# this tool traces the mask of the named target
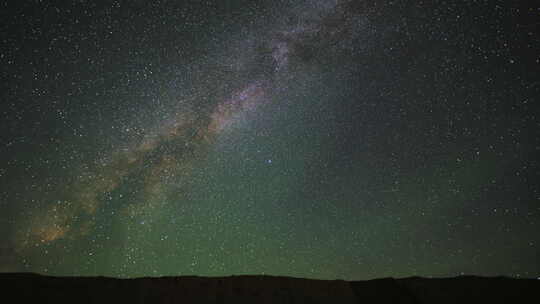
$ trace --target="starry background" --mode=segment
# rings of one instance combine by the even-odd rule
[[[296,1],[78,1],[4,1],[0,8],[1,107],[0,111],[0,272],[28,271],[58,275],[144,276],[269,274],[314,278],[359,280],[379,277],[481,275],[540,277],[540,116],[535,105],[540,95],[540,45],[538,7],[523,1],[350,1],[328,0]]]

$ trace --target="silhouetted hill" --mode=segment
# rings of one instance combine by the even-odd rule
[[[261,276],[238,276],[209,278],[205,277],[176,277],[121,279],[101,277],[53,277],[27,273],[2,273],[0,277],[0,288],[3,299],[14,299],[18,303],[202,303],[384,303],[510,303],[535,302],[540,298],[540,280],[526,279],[514,279],[502,277],[492,278],[475,277],[471,276],[441,279],[413,278],[396,279],[388,278],[365,281],[317,280],[283,277]]]

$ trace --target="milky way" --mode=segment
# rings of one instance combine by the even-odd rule
[[[172,192],[177,200],[181,199],[178,195],[186,195],[186,185],[191,177],[197,160],[201,160],[219,135],[241,122],[249,112],[256,111],[257,105],[271,101],[272,92],[280,89],[281,82],[292,76],[287,74],[291,56],[298,57],[302,48],[307,49],[309,44],[322,45],[326,43],[317,40],[332,40],[337,33],[345,30],[343,24],[328,26],[326,22],[343,23],[347,3],[337,4],[330,0],[298,7],[304,16],[294,16],[295,23],[278,30],[271,26],[256,38],[255,47],[264,48],[258,61],[269,62],[268,70],[257,74],[255,79],[240,85],[222,100],[218,100],[207,114],[192,110],[198,101],[196,95],[190,104],[183,103],[167,115],[171,118],[152,122],[157,126],[151,131],[142,131],[139,139],[126,142],[126,147],[108,152],[90,164],[83,164],[71,183],[63,184],[46,197],[39,200],[37,210],[30,211],[33,215],[21,220],[21,227],[15,240],[17,249],[24,252],[28,247],[45,245],[63,239],[75,239],[93,233],[95,219],[108,202],[112,194],[118,192],[122,199],[115,211],[120,216],[129,218],[138,223],[144,222],[150,224],[161,219],[153,217],[154,210],[163,208]],[[124,194],[122,188],[134,183],[137,189]],[[261,62],[254,62],[255,69],[260,69]],[[243,58],[239,58],[241,66]],[[321,37],[327,34],[331,37]]]
[[[534,102],[535,81],[523,69],[531,64],[538,37],[531,27],[517,26],[524,34],[511,39],[503,21],[516,17],[512,8],[472,6],[461,11],[454,5],[378,4],[367,1],[291,1],[164,4],[119,4],[101,7],[86,3],[61,8],[48,4],[13,7],[9,27],[21,29],[21,34],[6,35],[2,54],[11,75],[2,96],[9,104],[5,111],[4,159],[8,160],[2,171],[2,222],[0,230],[6,235],[0,258],[0,271],[30,271],[66,275],[106,275],[128,277],[147,275],[219,275],[257,273],[323,278],[363,279],[384,276],[477,274],[539,276],[538,252],[538,187],[524,188],[540,170],[530,151],[538,150],[538,132],[526,132],[537,120],[525,107]],[[504,113],[508,106],[515,112],[511,117]],[[462,28],[461,17],[473,30]],[[471,12],[484,12],[485,20]]]

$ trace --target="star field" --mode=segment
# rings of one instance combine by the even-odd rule
[[[539,9],[531,5],[501,1],[393,1],[387,2],[339,0],[290,1],[112,1],[104,4],[81,0],[61,6],[49,1],[8,2],[1,4],[0,57],[2,68],[0,119],[0,272],[28,271],[58,275],[142,276],[267,274],[314,278],[358,280],[382,277],[474,275],[528,277],[540,277],[540,162],[540,117],[535,105],[540,94],[540,37],[537,29]]]

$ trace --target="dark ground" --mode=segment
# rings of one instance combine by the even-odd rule
[[[435,279],[415,277],[399,279],[388,278],[365,281],[315,280],[286,277],[258,276],[206,277],[176,277],[121,279],[102,277],[51,277],[28,273],[0,273],[0,288],[4,299],[18,299],[20,303],[147,303],[176,303],[180,302],[195,303],[274,303],[514,303],[531,302],[538,298],[540,291],[540,280],[499,277],[480,277],[466,276],[453,278]]]

